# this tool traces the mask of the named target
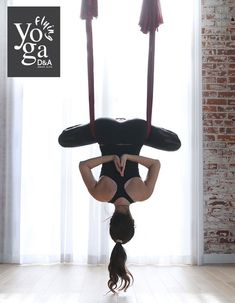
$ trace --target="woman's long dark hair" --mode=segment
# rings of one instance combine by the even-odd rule
[[[116,244],[113,249],[111,254],[109,266],[108,265],[109,274],[110,280],[109,278],[108,285],[109,289],[114,293],[118,290],[122,290],[126,291],[127,289],[134,280],[132,275],[126,267],[126,263],[127,257],[125,250],[122,245],[126,243],[133,237],[134,233],[134,221],[131,216],[130,213],[126,214],[115,212],[114,213],[110,221],[110,235],[113,240]],[[119,279],[121,284],[118,286]]]

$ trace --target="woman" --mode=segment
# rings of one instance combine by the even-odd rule
[[[118,282],[120,277],[120,282],[119,290],[126,291],[134,277],[130,274],[125,265],[127,257],[124,249],[122,245],[128,242],[134,236],[134,221],[130,212],[130,204],[148,199],[152,194],[160,169],[160,164],[159,160],[143,157],[135,154],[137,148],[133,145],[124,145],[120,144],[115,147],[118,154],[105,155],[80,162],[79,168],[84,182],[90,194],[97,200],[103,202],[109,202],[114,204],[115,210],[110,222],[110,235],[114,242],[116,243],[111,254],[109,268],[108,266],[110,278],[108,282],[109,289],[113,292],[118,288]],[[145,182],[140,178],[138,164],[145,166],[148,170],[147,176]],[[97,182],[92,173],[92,169],[102,164],[100,177]],[[127,154],[119,155],[122,148],[134,149],[132,154]]]
[[[130,205],[135,202],[147,200],[151,195],[158,177],[160,166],[160,161],[145,157],[139,156],[140,151],[143,145],[167,151],[174,151],[180,148],[181,142],[176,134],[168,130],[152,126],[150,134],[147,137],[147,122],[141,119],[124,120],[124,122],[120,122],[109,118],[100,118],[95,121],[95,138],[92,133],[90,124],[73,126],[66,129],[59,135],[59,142],[62,147],[75,147],[98,143],[101,151],[102,156],[84,161],[80,162],[79,168],[84,181],[90,194],[98,201],[114,203],[115,211],[110,221],[110,234],[115,243],[110,259],[109,270],[110,278],[108,282],[109,289],[113,292],[118,289],[126,291],[133,278],[131,274],[127,269],[125,265],[127,257],[124,249],[122,245],[128,242],[134,236],[134,221],[130,212]],[[145,166],[148,170],[147,176],[144,182],[140,177],[138,167],[139,164]],[[92,168],[102,165],[99,181],[96,181],[92,173]],[[118,284],[119,278],[121,283],[118,288]]]

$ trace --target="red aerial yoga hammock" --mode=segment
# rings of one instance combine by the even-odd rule
[[[81,13],[81,19],[86,19],[87,49],[88,86],[89,92],[89,109],[90,123],[85,125],[78,125],[65,129],[59,137],[59,143],[64,147],[74,147],[81,146],[98,142],[103,144],[118,143],[133,143],[141,142],[146,145],[155,148],[168,151],[174,151],[180,148],[181,142],[176,134],[166,129],[155,127],[151,125],[153,96],[154,74],[155,37],[156,30],[163,21],[160,4],[159,0],[143,0],[139,24],[142,32],[146,34],[149,33],[148,75],[147,76],[147,100],[146,121],[139,119],[128,120],[124,122],[120,123],[115,120],[107,118],[100,118],[96,120],[94,107],[95,101],[94,95],[93,48],[92,25],[92,18],[98,16],[98,7],[97,0],[82,0]],[[117,138],[115,139],[114,132]],[[111,130],[112,135],[109,134]]]

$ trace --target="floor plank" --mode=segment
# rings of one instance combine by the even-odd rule
[[[25,266],[0,264],[0,303],[92,303],[182,303],[235,303],[235,265],[214,265],[198,267],[196,266],[130,266],[130,270],[134,277],[134,284],[128,289],[126,293],[122,292],[117,295],[110,293],[107,286],[108,274],[106,266],[88,266],[66,265],[36,266]]]

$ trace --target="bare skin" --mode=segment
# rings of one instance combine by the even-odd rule
[[[90,194],[97,200],[101,202],[106,202],[111,200],[115,193],[117,189],[117,185],[111,178],[107,176],[103,176],[97,181],[94,177],[92,171],[93,168],[108,162],[113,161],[117,170],[122,177],[125,174],[126,160],[132,161],[144,166],[148,169],[147,175],[144,182],[140,177],[134,177],[128,180],[125,185],[125,189],[127,193],[134,201],[134,202],[147,200],[152,194],[157,180],[160,168],[160,164],[159,160],[154,159],[136,155],[124,154],[120,158],[116,155],[101,156],[99,157],[93,158],[80,162],[79,167],[83,180]],[[130,204],[128,200],[122,197],[120,197],[114,202],[115,210],[119,212],[125,213],[129,212],[129,208]]]

